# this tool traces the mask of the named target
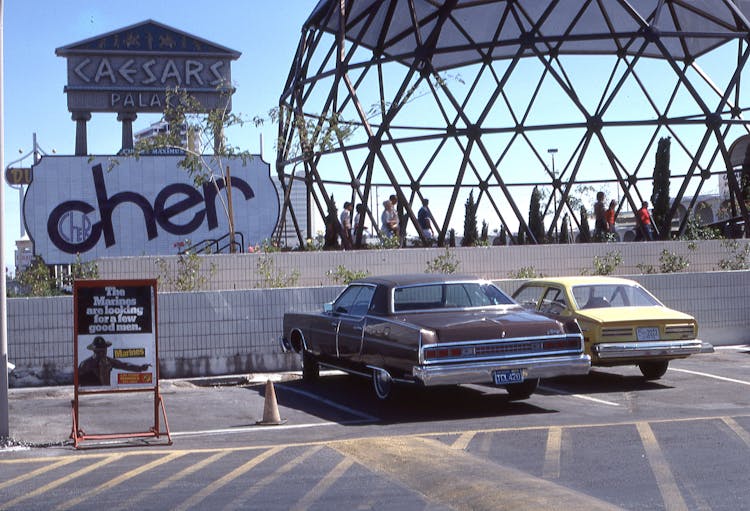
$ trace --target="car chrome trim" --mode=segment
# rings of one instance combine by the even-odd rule
[[[426,386],[463,384],[474,383],[493,383],[493,371],[513,369],[521,369],[525,378],[547,378],[565,375],[584,375],[589,372],[591,361],[590,356],[583,354],[548,357],[538,357],[510,360],[499,360],[473,363],[432,365],[428,366],[422,365],[413,367],[413,374],[416,379]]]
[[[371,373],[367,373],[359,371],[346,367],[338,365],[332,364],[328,362],[319,361],[319,365],[327,367],[331,369],[338,370],[350,374],[367,378],[371,378]],[[394,377],[386,370],[376,366],[368,366],[366,367],[373,369],[383,371],[389,374],[394,382],[414,384],[414,380],[408,380]]]
[[[420,347],[419,354],[419,364],[424,365],[444,364],[445,363],[512,359],[532,355],[537,356],[541,355],[552,356],[560,354],[579,353],[583,351],[583,336],[579,334],[564,333],[557,335],[511,338],[438,343],[426,344]],[[539,349],[535,350],[528,349],[504,353],[492,353],[484,356],[476,355],[465,357],[444,358],[431,360],[426,360],[424,354],[425,350],[435,348],[450,348],[476,346],[495,344],[499,346],[511,346],[516,345],[521,346],[532,343],[539,343]],[[580,341],[577,349],[563,349],[544,351],[541,348],[544,342],[572,338],[576,338]]]
[[[702,341],[697,339],[677,341],[653,341],[618,343],[597,343],[592,346],[593,351],[599,358],[604,360],[622,358],[628,358],[662,356],[685,356],[700,353],[703,345]]]

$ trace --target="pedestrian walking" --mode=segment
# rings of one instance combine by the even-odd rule
[[[616,220],[616,204],[617,204],[615,200],[611,200],[608,208],[605,213],[605,215],[607,226],[607,231],[612,234],[616,234],[615,224]]]
[[[637,230],[636,234],[635,241],[653,241],[653,232],[651,216],[648,207],[648,201],[643,201],[641,206],[636,215]]]
[[[381,215],[381,230],[385,236],[389,238],[399,234],[399,221],[397,213],[391,200],[387,200],[383,202],[384,211]]]
[[[349,202],[345,202],[340,216],[341,231],[340,235],[343,249],[349,251],[352,247],[352,237],[351,233],[352,231],[351,214],[353,210],[353,205]]]
[[[432,223],[434,219],[429,208],[429,200],[425,198],[422,202],[422,206],[418,212],[418,223],[421,231],[426,240],[430,242],[433,240],[434,236],[432,228]]]
[[[601,191],[596,194],[596,202],[594,205],[595,227],[594,238],[595,241],[603,241],[605,237],[604,234],[608,231],[607,227],[606,214],[605,216],[606,208],[604,203],[605,197],[605,193]]]

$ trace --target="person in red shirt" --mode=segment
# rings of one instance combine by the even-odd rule
[[[611,200],[608,208],[605,213],[605,217],[607,225],[607,231],[613,234],[617,231],[615,230],[616,210],[616,200]]]
[[[642,206],[638,211],[636,215],[636,218],[638,229],[635,240],[639,241],[643,240],[648,241],[653,241],[653,234],[651,218],[648,208],[648,201],[643,201]]]

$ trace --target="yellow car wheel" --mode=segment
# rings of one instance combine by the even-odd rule
[[[668,361],[650,361],[648,362],[643,362],[639,364],[639,368],[643,375],[647,380],[651,380],[660,379],[666,372],[668,368]]]

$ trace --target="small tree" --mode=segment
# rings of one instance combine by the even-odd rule
[[[244,164],[252,158],[251,153],[229,144],[225,132],[227,128],[244,125],[244,121],[241,116],[231,113],[229,109],[233,88],[221,83],[218,87],[223,96],[223,108],[208,110],[193,96],[184,89],[177,87],[167,89],[165,102],[164,119],[168,124],[168,130],[155,136],[140,140],[135,146],[134,156],[136,157],[166,149],[180,151],[184,156],[177,164],[187,171],[193,181],[196,188],[202,187],[204,183],[209,183],[215,188],[219,201],[228,221],[231,240],[229,252],[235,252],[234,233],[234,217],[231,202],[231,183],[230,167],[226,163],[231,160],[241,159]],[[188,142],[186,147],[182,141],[182,135],[186,130]],[[226,189],[226,198],[220,193],[222,189]]]
[[[480,237],[480,241],[483,245],[487,245],[488,241],[488,226],[487,222],[483,220],[482,225],[481,233]]]
[[[29,266],[19,273],[17,279],[23,290],[24,296],[32,296],[36,297],[60,294],[56,287],[54,279],[49,268],[40,256],[35,256]]]
[[[544,219],[541,210],[541,194],[537,186],[535,186],[531,194],[529,212],[529,228],[537,243],[544,243],[545,237]]]
[[[585,206],[581,205],[580,208],[581,225],[580,226],[580,243],[587,243],[591,242],[591,234],[588,221],[588,214],[587,210]]]
[[[669,239],[671,230],[670,201],[669,189],[670,185],[670,147],[671,141],[670,137],[664,137],[659,140],[655,158],[655,164],[653,178],[653,190],[651,198],[653,209],[652,217],[659,232],[660,239],[665,240]]]
[[[477,211],[477,206],[474,201],[473,195],[473,191],[472,189],[465,204],[464,236],[461,242],[461,246],[475,246],[479,239],[476,211]]]

